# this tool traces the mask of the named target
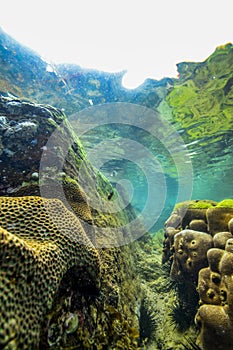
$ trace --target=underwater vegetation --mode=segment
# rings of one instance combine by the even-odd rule
[[[186,338],[185,337],[185,342],[183,344],[184,350],[201,350],[201,348],[197,345],[195,343],[192,339]]]

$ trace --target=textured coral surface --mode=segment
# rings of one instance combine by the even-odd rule
[[[1,238],[0,252],[1,256],[0,283],[1,305],[0,343],[2,347],[26,349],[38,347],[41,324],[46,311],[50,308],[55,294],[65,273],[75,265],[80,274],[79,278],[90,284],[99,285],[100,273],[100,261],[98,253],[86,235],[78,219],[64,207],[63,203],[56,199],[43,199],[39,197],[22,197],[14,198],[0,197],[0,204],[1,210],[0,214]]]
[[[200,306],[196,314],[195,321],[200,330],[197,340],[198,346],[204,350],[233,350],[233,286],[232,282],[233,274],[233,246],[232,225],[233,213],[232,206],[233,202],[231,198],[218,203],[207,201],[191,201],[178,204],[165,225],[165,235],[163,253],[163,262],[170,260],[171,264],[170,274],[171,278],[180,284],[184,290],[189,291],[185,298],[189,299],[191,294],[195,294],[197,286]],[[201,227],[204,232],[201,232]]]

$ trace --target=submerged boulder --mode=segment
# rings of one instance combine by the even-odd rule
[[[130,205],[125,209],[120,197],[105,177],[90,164],[79,140],[62,112],[50,106],[45,106],[13,98],[0,97],[0,170],[1,174],[0,195],[0,280],[1,306],[0,347],[6,349],[46,349],[50,348],[57,349],[77,348],[86,349],[108,347],[134,349],[139,345],[140,293],[140,281],[135,276],[135,255],[139,247],[137,242],[127,245],[123,245],[132,240],[127,224],[136,217]]]

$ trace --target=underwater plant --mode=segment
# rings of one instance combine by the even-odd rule
[[[187,343],[182,343],[182,344],[184,348],[184,350],[201,350],[201,349],[191,338],[185,337],[185,342]]]

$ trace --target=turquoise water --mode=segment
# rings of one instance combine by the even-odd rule
[[[191,199],[210,199],[218,201],[233,196],[232,181],[233,119],[233,49],[231,44],[219,48],[203,63],[178,63],[180,79],[165,78],[159,81],[148,79],[138,88],[131,90],[124,89],[121,83],[124,73],[108,73],[85,69],[73,64],[49,65],[40,56],[29,49],[22,46],[5,33],[0,31],[0,49],[1,57],[0,92],[6,95],[15,96],[54,106],[63,110],[80,138],[89,157],[94,164],[116,187],[118,182],[124,187],[136,212],[144,211],[145,216],[154,218],[150,224],[150,229],[155,230],[161,227],[171,212],[176,202]]]
[[[195,199],[208,199],[219,201],[225,198],[232,197],[233,193],[232,178],[232,163],[233,139],[231,130],[223,134],[221,130],[212,137],[211,141],[207,138],[193,141],[188,144],[183,144],[179,145],[180,149],[173,149],[173,154],[170,153],[164,144],[148,133],[133,127],[129,128],[121,125],[108,124],[108,126],[94,128],[80,137],[86,150],[92,154],[93,150],[100,143],[109,141],[113,143],[113,150],[108,146],[104,151],[106,162],[102,165],[100,169],[113,184],[123,180],[128,180],[132,186],[125,187],[131,198],[131,202],[135,209],[140,212],[144,209],[148,198],[148,183],[152,184],[157,193],[150,202],[150,206],[155,208],[158,207],[159,217],[155,219],[155,223],[151,226],[151,231],[155,231],[163,226],[173,209],[175,204],[181,200],[180,199],[177,192],[186,188],[179,189],[181,178],[182,175],[182,186],[187,187],[187,195],[181,196],[182,200]],[[127,161],[127,149],[121,143],[126,137],[134,140],[142,146],[147,148],[151,152],[152,156],[159,164],[160,168],[144,157],[143,152],[135,154],[135,161]],[[174,154],[185,151],[193,171],[185,171],[179,175],[177,169],[177,164],[174,160]],[[184,166],[184,159],[180,157],[178,166]],[[178,133],[181,137],[185,130],[181,129],[177,129]],[[143,170],[151,168],[151,171],[147,175]],[[204,147],[199,144],[206,142]],[[145,169],[140,168],[142,163]],[[117,148],[114,142],[117,140]]]

